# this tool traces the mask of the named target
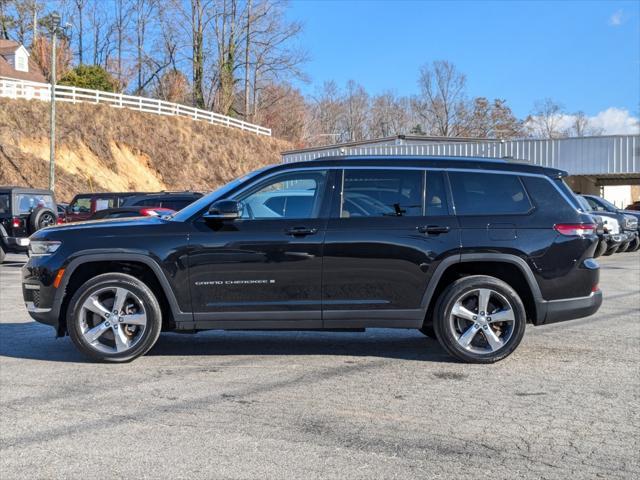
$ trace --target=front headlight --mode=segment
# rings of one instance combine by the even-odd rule
[[[61,241],[49,241],[31,240],[29,244],[29,251],[32,256],[41,256],[50,255],[57,251],[61,245]]]

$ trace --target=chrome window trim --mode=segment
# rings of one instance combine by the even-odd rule
[[[550,177],[542,173],[534,173],[517,171],[494,169],[483,169],[448,167],[436,167],[402,166],[360,165],[326,165],[324,166],[301,166],[289,169],[287,168],[279,169],[262,177],[258,178],[233,194],[234,197],[251,188],[258,183],[280,174],[310,171],[325,171],[330,172],[334,170],[338,171],[350,169],[357,170],[377,169],[390,170],[414,170],[449,172],[463,172],[480,174],[487,173],[521,176],[542,178],[549,182],[575,212],[582,213]],[[201,214],[196,214],[197,219]],[[521,213],[514,215],[524,215]],[[458,215],[457,212],[453,215]]]

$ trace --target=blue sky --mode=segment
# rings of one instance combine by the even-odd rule
[[[468,95],[506,99],[516,115],[523,117],[530,112],[536,99],[549,97],[562,103],[568,112],[582,110],[591,116],[611,107],[628,110],[638,117],[640,98],[640,1],[385,1],[291,0],[289,16],[305,23],[300,42],[311,57],[305,68],[312,82],[301,87],[305,93],[311,93],[326,80],[334,79],[341,85],[351,78],[362,84],[371,94],[390,89],[401,95],[416,94],[418,74],[421,64],[440,59],[452,61],[467,77]]]

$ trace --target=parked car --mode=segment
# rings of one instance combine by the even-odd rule
[[[147,217],[67,224],[36,232],[31,238],[31,257],[23,269],[24,299],[30,315],[38,321],[53,326],[59,336],[68,334],[81,352],[100,361],[126,362],[146,353],[155,343],[161,331],[193,332],[206,329],[314,330],[319,329],[414,328],[437,339],[449,354],[465,362],[490,363],[506,358],[521,342],[527,321],[538,326],[592,315],[600,308],[599,264],[592,258],[598,243],[592,216],[580,210],[578,200],[563,181],[566,171],[500,160],[420,157],[344,157],[283,164],[254,172],[207,195],[169,217]]]
[[[616,215],[621,227],[621,234],[627,237],[622,242],[617,251],[619,252],[630,251],[636,251],[640,246],[640,238],[639,225],[640,213],[632,211],[626,211],[619,209],[614,205],[603,198],[593,195],[583,195],[593,210],[601,215],[611,214]]]
[[[175,210],[166,208],[144,207],[123,207],[121,208],[107,209],[98,211],[91,216],[89,220],[97,220],[119,218],[126,218],[148,216],[160,216],[169,215],[175,213]]]
[[[57,203],[57,214],[58,218],[57,220],[57,224],[66,223],[66,215],[69,204],[65,203]]]
[[[636,201],[630,204],[625,207],[625,210],[638,211],[640,211],[640,201]]]
[[[127,197],[122,204],[123,207],[160,207],[170,209],[176,211],[180,210],[202,197],[204,194],[197,192],[183,191],[181,192],[167,192],[151,193]]]
[[[618,220],[619,215],[616,214],[606,213],[599,215],[592,208],[587,199],[580,195],[575,195],[583,211],[590,213],[597,225],[596,233],[598,234],[599,242],[594,254],[594,258],[604,255],[611,255],[616,252],[622,243],[627,240],[626,234],[622,234]]]
[[[126,198],[143,194],[143,192],[105,192],[103,193],[95,193],[79,194],[74,197],[67,208],[66,219],[66,223],[87,220],[95,213],[101,210],[122,207]]]
[[[47,190],[13,186],[0,186],[0,264],[4,259],[7,252],[22,253],[27,251],[30,235],[40,229],[55,224],[57,220],[56,212],[57,208],[53,192]]]

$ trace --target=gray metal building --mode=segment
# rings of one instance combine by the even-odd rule
[[[282,153],[283,162],[306,161],[329,156],[364,155],[385,155],[392,156],[421,155],[508,158],[530,162],[534,164],[557,168],[568,171],[570,175],[569,182],[573,189],[585,193],[599,193],[601,187],[609,185],[640,185],[640,135],[621,135],[568,138],[549,140],[524,139],[520,140],[504,140],[407,136],[402,135],[374,140],[289,151]]]

